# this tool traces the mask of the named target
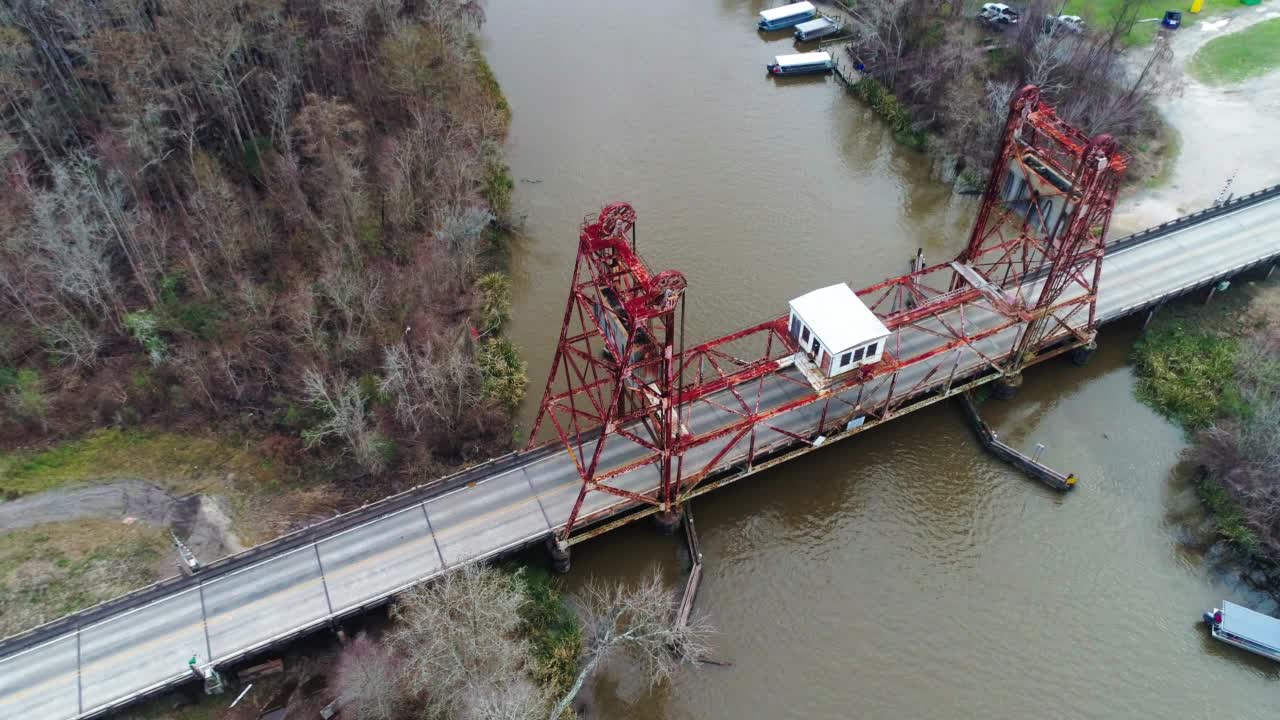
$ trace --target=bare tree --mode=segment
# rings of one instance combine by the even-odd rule
[[[395,400],[397,420],[417,433],[422,432],[432,420],[442,431],[452,434],[456,430],[468,413],[483,399],[480,386],[479,368],[456,345],[434,353],[430,345],[415,353],[404,341],[385,348],[384,373],[381,389]]]
[[[476,206],[466,207],[449,206],[442,211],[436,236],[450,251],[457,264],[459,281],[465,283],[474,275],[483,247],[482,242],[486,231],[495,219],[494,214],[488,209]]]
[[[892,89],[895,85],[900,65],[908,46],[908,18],[907,8],[914,0],[884,0],[871,3],[858,3],[854,8],[847,8],[851,18],[850,29],[853,35],[853,45],[866,55],[868,60],[880,67],[876,75]]]
[[[294,128],[301,141],[302,155],[314,165],[305,175],[317,214],[326,219],[325,230],[341,239],[352,240],[363,212],[365,178],[363,165],[365,152],[364,137],[366,126],[353,106],[332,98],[308,94],[294,121]]]
[[[336,348],[345,355],[353,353],[359,349],[365,339],[366,329],[376,323],[379,312],[381,288],[381,277],[375,273],[363,272],[342,262],[341,254],[333,253],[332,260],[328,263],[331,269],[321,276],[316,284],[316,292],[334,309],[338,327]]]
[[[1071,91],[1064,93],[1058,110],[1065,119],[1091,135],[1104,132],[1119,136],[1131,136],[1149,131],[1156,120],[1152,110],[1152,99],[1167,88],[1175,79],[1171,51],[1167,43],[1158,41],[1152,46],[1151,53],[1136,75],[1129,78],[1119,51],[1100,50],[1103,41],[1083,45],[1073,54]]]
[[[457,717],[500,720],[524,720],[533,716],[530,711],[545,709],[546,704],[534,687],[523,688],[518,685],[528,681],[523,676],[529,660],[529,645],[518,633],[521,622],[520,611],[527,601],[516,577],[488,566],[468,565],[449,573],[432,582],[407,590],[391,609],[396,624],[387,636],[388,643],[404,658],[406,682],[422,701],[427,717]]]
[[[585,591],[580,614],[583,625],[584,663],[574,683],[549,716],[551,720],[559,719],[580,691],[587,678],[612,656],[623,653],[638,665],[652,687],[671,679],[682,665],[695,662],[709,652],[708,638],[713,631],[703,618],[694,618],[684,625],[675,624],[676,604],[674,594],[665,586],[657,569],[635,586],[591,584]]]
[[[344,717],[349,717],[353,720],[393,720],[404,705],[403,689],[399,681],[400,675],[399,661],[387,647],[372,640],[365,633],[360,633],[340,653],[335,671],[336,689]]]
[[[332,383],[315,368],[309,368],[303,372],[303,386],[305,397],[325,415],[325,419],[318,425],[303,432],[307,448],[313,447],[329,437],[338,437],[345,441],[347,447],[360,465],[375,474],[386,469],[390,454],[387,440],[376,431],[368,412],[367,401],[358,382],[340,374]]]
[[[49,353],[62,362],[68,362],[75,366],[83,368],[91,368],[96,365],[98,355],[103,345],[103,341],[100,335],[89,328],[79,319],[73,316],[69,316],[60,322],[52,322],[44,325],[42,331],[46,341],[46,348]]]
[[[467,707],[460,716],[471,720],[532,720],[543,717],[550,702],[549,693],[526,674],[522,673],[468,687]]]
[[[1111,25],[1105,29],[1105,39],[1103,46],[1108,53],[1120,50],[1123,46],[1124,38],[1131,32],[1144,11],[1144,0],[1120,0],[1120,2],[1113,5],[1110,15]]]
[[[1078,35],[1070,31],[1061,23],[1050,23],[1045,32],[1037,32],[1024,56],[1026,65],[1026,83],[1035,85],[1051,97],[1057,97],[1071,86],[1062,71],[1070,62],[1081,42]]]
[[[97,313],[113,317],[121,311],[116,280],[111,269],[112,242],[115,238],[111,223],[98,209],[94,191],[87,180],[93,169],[87,160],[80,159],[52,167],[53,187],[47,190],[30,188],[30,220],[15,239],[30,271],[41,276],[60,295]]]

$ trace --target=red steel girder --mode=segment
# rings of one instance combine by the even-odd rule
[[[1087,343],[1095,333],[1097,291],[1106,234],[1125,160],[1109,136],[1088,137],[1066,124],[1030,85],[1014,96],[969,243],[954,263],[941,263],[866,287],[856,293],[892,332],[881,361],[813,387],[798,371],[785,369],[800,350],[789,335],[785,315],[683,350],[684,278],[677,271],[651,272],[634,247],[635,210],[623,202],[609,205],[583,227],[559,340],[529,444],[534,444],[547,417],[576,465],[583,484],[559,539],[564,540],[576,529],[586,494],[595,490],[670,511],[703,479],[744,452],[748,466],[758,452],[757,433],[763,429],[794,442],[808,439],[773,422],[798,408],[822,401],[817,432],[825,430],[833,403],[848,410],[835,413],[841,426],[860,413],[884,419],[913,397],[953,385],[966,351],[981,362],[963,372],[990,371],[1014,374],[1048,344],[1066,336]],[[636,492],[607,483],[648,465],[658,465],[658,487]],[[600,464],[607,445],[628,444],[627,460],[605,467]],[[720,444],[685,477],[685,455],[714,443]],[[763,399],[766,382],[783,383],[785,399],[766,406]],[[701,407],[715,427],[692,427],[692,412]],[[903,337],[933,339],[914,352],[905,352]],[[915,380],[898,383],[903,371],[923,365]],[[955,360],[936,361],[949,353]]]

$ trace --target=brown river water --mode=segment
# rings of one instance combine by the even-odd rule
[[[1043,442],[1045,460],[1082,478],[1073,494],[1059,495],[983,454],[954,406],[940,404],[711,494],[696,503],[707,573],[697,603],[719,629],[715,656],[733,665],[693,670],[670,686],[650,691],[619,662],[588,687],[591,718],[1263,718],[1280,710],[1280,667],[1210,640],[1199,622],[1201,612],[1224,597],[1276,610],[1203,557],[1204,528],[1180,453],[1187,444],[1179,430],[1136,401],[1128,358],[1137,327],[1123,324],[1102,330],[1099,351],[1086,369],[1055,361],[1030,371],[1016,400],[987,402],[982,412],[1007,440],[1027,450]],[[491,0],[483,47],[514,110],[508,155],[517,184],[514,203],[527,220],[514,259],[516,307],[513,334],[529,362],[530,396],[522,415],[526,427],[539,399],[561,320],[580,221],[610,200],[628,200],[639,211],[638,246],[654,269],[679,268],[689,279],[688,341],[707,339],[784,312],[788,298],[843,279],[861,287],[902,271],[917,246],[933,262],[961,248],[977,203],[930,179],[925,159],[893,143],[890,133],[831,77],[770,81],[763,64],[793,47],[786,32],[764,37],[753,26],[762,3],[725,0],[626,2]],[[630,580],[657,564],[677,583],[681,569],[676,543],[643,523],[575,547],[571,589],[591,576]]]

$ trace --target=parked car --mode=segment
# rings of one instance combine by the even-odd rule
[[[1073,15],[1059,15],[1057,16],[1050,16],[1045,18],[1044,32],[1049,33],[1055,31],[1065,31],[1078,34],[1084,32],[1085,28],[1085,22],[1082,17]]]
[[[985,3],[982,7],[978,15],[979,20],[992,24],[999,25],[1010,25],[1017,24],[1019,20],[1019,15],[1018,11],[1003,3]]]

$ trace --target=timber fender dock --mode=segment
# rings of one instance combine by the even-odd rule
[[[677,627],[687,625],[691,615],[702,575],[703,566],[702,555],[690,503],[686,503],[683,510],[683,525],[685,533],[685,539],[691,562],[691,568],[679,604],[675,621]]]
[[[1068,491],[1074,489],[1077,479],[1074,474],[1064,474],[1024,454],[1000,440],[996,432],[982,420],[970,392],[959,393],[960,400],[965,410],[966,417],[982,445],[991,453],[1032,477],[1059,491]]]

